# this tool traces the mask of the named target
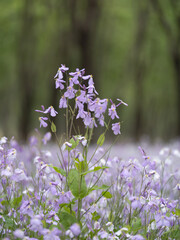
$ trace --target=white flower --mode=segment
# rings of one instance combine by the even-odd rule
[[[180,158],[180,151],[176,149],[174,150],[173,151],[173,155]]]
[[[3,144],[5,144],[7,142],[7,138],[5,136],[1,138],[0,141],[0,145]]]
[[[112,222],[109,222],[105,225],[108,226],[108,229],[111,233],[114,229],[114,226]]]
[[[94,224],[94,229],[100,229],[100,223],[96,221]]]

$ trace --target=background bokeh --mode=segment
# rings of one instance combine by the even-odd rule
[[[35,127],[39,127],[38,116],[34,111],[44,104],[46,108],[50,105],[58,107],[59,95],[55,90],[53,77],[61,63],[66,64],[73,72],[76,67],[85,68],[87,74],[93,74],[97,90],[100,96],[115,99],[117,96],[129,104],[128,108],[120,107],[120,113],[122,124],[123,139],[130,138],[137,140],[144,136],[148,136],[152,140],[159,138],[165,140],[176,138],[180,136],[180,1],[174,0],[65,0],[0,0],[0,7],[1,11],[0,18],[0,135],[13,136],[22,140],[27,138]],[[56,123],[61,131],[64,127],[59,115]]]

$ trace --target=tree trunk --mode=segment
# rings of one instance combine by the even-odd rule
[[[137,23],[137,30],[135,38],[134,50],[133,55],[133,63],[132,61],[133,67],[133,76],[135,84],[135,110],[134,131],[134,135],[136,140],[139,140],[143,132],[143,100],[144,96],[143,91],[143,85],[144,77],[146,69],[146,64],[144,60],[143,53],[144,47],[144,43],[146,39],[147,28],[148,22],[149,11],[147,2],[140,5],[139,4],[139,9]]]
[[[19,86],[20,104],[20,109],[19,126],[19,130],[20,136],[22,140],[26,140],[28,133],[30,129],[31,111],[32,109],[35,84],[35,75],[36,77],[35,70],[35,46],[36,46],[34,30],[34,21],[33,4],[33,0],[25,0],[24,5],[22,11],[21,22],[21,26],[18,44],[18,53],[17,51],[18,65]]]

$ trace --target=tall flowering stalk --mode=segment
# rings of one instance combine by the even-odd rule
[[[35,110],[38,112],[43,113],[43,117],[39,118],[40,122],[40,126],[47,127],[47,121],[48,119],[51,125],[51,130],[55,135],[59,144],[61,156],[59,156],[61,168],[53,168],[62,174],[63,174],[66,179],[66,184],[65,188],[67,191],[71,191],[75,199],[75,206],[77,202],[76,220],[81,226],[81,217],[82,199],[89,195],[95,188],[104,190],[100,195],[99,199],[103,196],[108,194],[109,186],[107,185],[102,187],[96,185],[98,181],[88,188],[85,180],[85,176],[90,173],[98,171],[103,172],[108,166],[100,166],[92,168],[96,164],[95,162],[92,166],[91,161],[98,148],[103,145],[105,139],[105,135],[111,124],[112,124],[112,130],[115,135],[120,135],[120,122],[114,122],[115,119],[120,119],[116,111],[117,107],[121,104],[128,105],[121,100],[117,99],[117,104],[113,103],[111,99],[100,99],[98,93],[95,88],[92,75],[85,75],[85,69],[81,70],[77,68],[75,72],[68,72],[69,68],[64,65],[61,65],[54,78],[55,82],[55,87],[60,90],[61,94],[59,102],[59,108],[62,109],[62,108],[66,109],[66,138],[64,143],[60,142],[56,134],[56,127],[51,118],[56,116],[59,113],[51,106],[45,109],[43,105],[42,110]],[[105,129],[97,141],[97,147],[94,153],[90,159],[88,159],[88,150],[94,130],[98,125]],[[72,135],[72,129],[75,128],[74,123],[74,118],[80,119],[86,130],[84,137],[80,134],[76,135]],[[66,163],[64,159],[63,151],[67,151],[68,156],[68,160]],[[107,110],[108,112],[109,120],[106,124],[105,117]],[[70,213],[72,214],[73,204],[72,202],[69,206]],[[82,151],[78,150],[81,146]],[[111,105],[108,107],[108,102]],[[94,181],[92,178],[91,183]]]

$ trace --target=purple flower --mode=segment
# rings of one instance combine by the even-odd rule
[[[74,236],[78,236],[81,232],[81,230],[79,224],[75,223],[70,227],[70,229],[74,235]]]
[[[46,128],[48,125],[45,121],[49,119],[46,117],[39,117],[40,124],[40,128],[42,126]]]
[[[79,76],[81,79],[85,72],[85,69],[79,70],[77,67],[76,72],[72,72],[68,74],[71,76],[72,76],[74,77],[70,78],[70,82],[72,82],[74,84],[79,84],[79,79],[78,81]]]
[[[142,155],[145,160],[149,159],[149,155],[148,157],[146,153],[140,146],[138,147]]]
[[[122,104],[126,106],[128,106],[128,104],[119,99],[116,99],[119,101],[119,105],[118,103],[117,107]]]
[[[44,105],[41,105],[42,110],[36,110],[34,111],[44,113],[45,109]]]
[[[62,63],[60,68],[62,72],[65,72],[69,70],[70,69],[63,64]]]
[[[56,111],[55,110],[53,107],[54,106],[51,106],[44,111],[45,114],[50,113],[51,116],[54,117],[59,113]]]
[[[87,87],[89,95],[90,94],[94,93],[93,92],[98,95],[98,92],[95,90],[93,78],[91,77],[88,82],[88,87]]]
[[[117,115],[116,109],[116,106],[113,102],[110,109],[109,107],[109,113],[107,114],[111,117],[112,121],[115,117],[118,118],[120,117]]]
[[[65,72],[69,70],[69,68],[62,64],[61,65],[61,66],[58,70],[55,76],[53,77],[55,78],[62,79],[63,77],[63,72]]]
[[[48,132],[44,135],[44,138],[42,140],[45,146],[47,143],[51,138],[51,134],[52,133]]]
[[[99,123],[103,128],[104,125],[104,116],[102,114],[98,119]]]
[[[67,90],[64,94],[65,97],[71,99],[75,97],[75,93],[76,91],[72,86],[68,86],[67,89]]]
[[[107,104],[108,100],[106,99],[102,99],[102,100],[98,98],[96,98],[94,102],[91,101],[90,105],[89,103],[92,112],[93,110],[95,113],[95,117],[98,118],[105,112],[107,108]]]
[[[43,239],[46,240],[60,240],[59,236],[61,233],[61,231],[59,229],[55,228],[54,227],[51,231],[48,229],[44,229],[40,232],[44,235]]]
[[[138,234],[137,235],[131,236],[130,239],[135,240],[145,240],[145,238]]]
[[[79,108],[78,115],[77,113],[76,119],[80,118],[84,119],[86,116],[86,112],[82,109],[84,108],[80,109]]]
[[[87,128],[88,125],[88,127],[93,128],[94,126],[97,127],[97,125],[94,118],[92,118],[90,112],[86,113],[84,120],[83,118],[84,124]]]
[[[112,129],[114,134],[116,135],[121,134],[120,129],[120,123],[119,122],[117,123],[112,124]]]
[[[55,76],[54,75],[55,80],[57,78],[58,79],[62,79],[63,78],[63,74],[62,73],[61,68],[59,68]]]
[[[38,215],[34,216],[32,219],[31,217],[30,224],[30,228],[29,226],[30,230],[31,230],[35,232],[38,232],[42,230],[43,228],[42,227],[42,223],[40,219],[40,217],[41,216]]]
[[[87,102],[86,94],[85,90],[84,92],[82,89],[80,94],[76,99],[76,101],[79,102],[83,103]]]
[[[78,68],[76,68],[76,72],[73,72],[69,73],[69,75],[74,77],[75,76],[82,77],[84,75],[85,71],[85,69],[78,70],[80,69]]]
[[[131,205],[133,209],[139,208],[140,210],[141,206],[141,203],[139,197],[135,197],[133,196],[128,199],[131,201]]]
[[[89,126],[90,125],[92,120],[91,115],[89,112],[87,112],[85,118],[84,117],[84,122],[85,126]]]
[[[59,108],[67,108],[67,101],[64,95],[63,95],[60,100],[59,103]]]
[[[59,88],[62,90],[64,89],[64,87],[63,83],[65,83],[65,81],[61,79],[55,79],[56,89]]]
[[[156,226],[157,228],[164,227],[165,226],[170,227],[170,221],[169,217],[165,216],[167,215],[161,215],[160,213],[155,215]]]
[[[30,146],[34,146],[38,144],[38,140],[37,137],[33,136],[32,135],[29,139]]]

